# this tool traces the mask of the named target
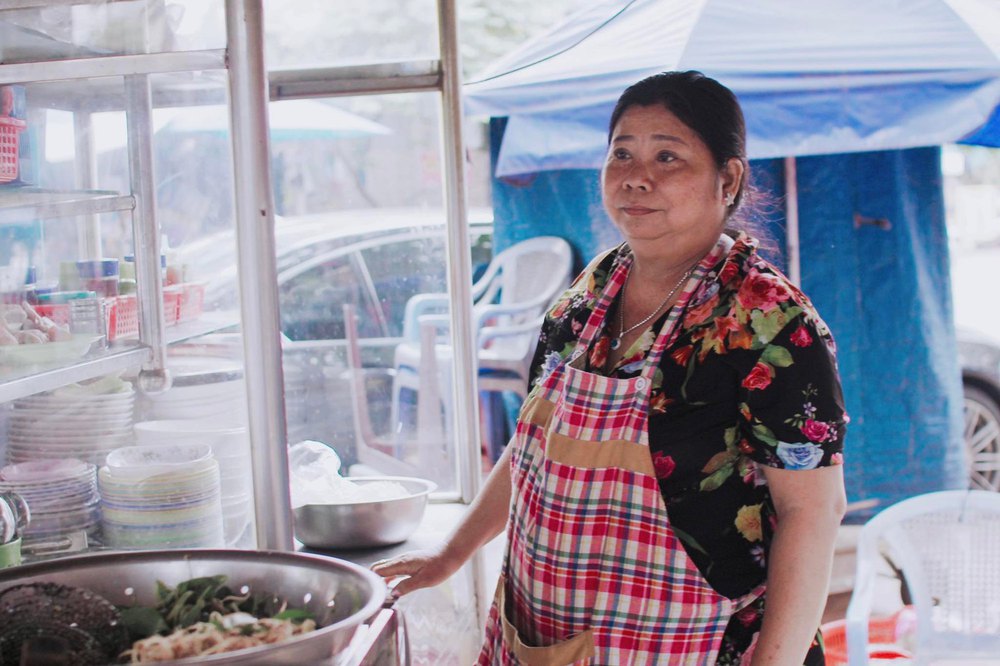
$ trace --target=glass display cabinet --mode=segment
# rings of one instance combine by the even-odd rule
[[[208,547],[290,550],[297,547],[289,497],[288,444],[309,438],[325,442],[359,472],[431,476],[440,490],[414,543],[426,546],[444,534],[476,491],[481,476],[471,309],[472,265],[489,262],[490,216],[466,212],[454,2],[415,0],[398,12],[392,2],[350,7],[346,2],[215,0],[10,0],[0,8],[0,461],[0,491],[19,493],[31,507],[32,520],[19,536],[27,563],[91,551]],[[400,342],[407,300],[432,291],[448,293],[450,374],[439,377],[447,416],[416,456],[406,433],[409,404],[392,403],[392,352]],[[400,601],[417,633],[410,636],[413,658],[437,664],[470,660],[487,590],[478,558],[446,585]],[[358,314],[361,369],[351,367],[344,304]],[[326,37],[328,31],[375,31],[365,43]],[[379,431],[375,442],[359,431],[360,408]],[[365,564],[375,553],[361,551],[338,554]],[[468,644],[453,638],[460,626]]]

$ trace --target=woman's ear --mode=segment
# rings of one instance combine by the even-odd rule
[[[721,171],[722,198],[730,205],[740,191],[745,173],[745,166],[743,160],[735,157],[730,157]]]

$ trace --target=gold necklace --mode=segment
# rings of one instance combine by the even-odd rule
[[[624,315],[625,293],[628,281],[631,274],[631,269],[627,273],[621,289],[621,300],[619,310],[619,334],[610,342],[610,350],[618,350],[621,345],[624,336],[644,325],[654,318],[673,297],[677,291],[690,275],[693,270],[689,268],[683,275],[666,297],[649,315],[634,325],[625,330],[624,324]]]

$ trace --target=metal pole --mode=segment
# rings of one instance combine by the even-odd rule
[[[73,112],[76,178],[76,185],[78,189],[89,190],[96,189],[97,159],[90,112],[79,110]],[[103,256],[99,218],[95,215],[87,215],[80,226],[78,241],[78,255],[83,259],[100,260]]]
[[[274,251],[274,219],[272,189],[269,167],[269,145],[267,111],[268,88],[264,57],[263,0],[226,0],[226,17],[229,51],[229,82],[235,179],[237,250],[248,404],[258,546],[262,549],[293,550],[293,520],[290,504],[287,440],[280,335],[276,261]]]
[[[788,278],[797,286],[801,286],[800,255],[799,222],[797,180],[796,160],[794,156],[786,156],[784,160],[784,177],[786,205],[786,248],[788,263]]]
[[[462,137],[461,75],[455,0],[438,0],[438,10],[442,79],[443,141],[447,219],[448,280],[452,318],[451,337],[453,356],[453,417],[461,497],[468,504],[481,488],[479,444],[477,385],[478,370],[476,342],[477,333],[472,327],[471,264],[468,235],[465,172],[465,152]],[[488,595],[483,552],[479,550],[470,562],[477,599],[476,605],[478,626],[484,626]]]
[[[443,145],[447,225],[448,279],[452,317],[451,341],[454,352],[454,420],[460,483],[463,501],[470,502],[479,489],[481,477],[478,455],[479,445],[476,390],[477,358],[475,346],[476,333],[472,326],[471,265],[467,219],[464,148],[462,138],[462,117],[459,51],[454,0],[439,0],[439,26],[442,67]]]
[[[140,323],[140,341],[151,349],[150,361],[143,366],[139,376],[139,389],[146,393],[157,393],[168,389],[170,385],[169,376],[165,369],[166,347],[162,276],[160,262],[161,256],[159,226],[156,220],[155,184],[151,130],[151,93],[148,75],[125,76],[126,112],[130,175],[136,205],[133,214],[133,231],[138,311]]]

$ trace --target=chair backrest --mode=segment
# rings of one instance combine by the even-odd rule
[[[529,349],[537,336],[537,330],[523,330],[526,323],[537,321],[560,293],[567,288],[572,278],[572,251],[568,241],[552,236],[540,236],[518,242],[495,255],[487,270],[473,288],[475,303],[474,311],[479,315],[477,323],[480,329],[487,325],[494,329],[522,327],[519,335],[492,336],[488,344],[497,352],[506,349],[505,356],[516,356],[523,352],[531,353]]]
[[[560,237],[550,236],[540,236],[518,242],[498,253],[491,262],[483,278],[494,276],[487,293],[476,302],[492,302],[499,291],[499,303],[506,304],[527,302],[540,299],[546,301],[541,308],[545,307],[567,287],[572,276],[572,252],[569,243]]]
[[[857,557],[873,562],[880,557],[888,557],[901,573],[909,590],[917,617],[916,656],[919,664],[935,658],[980,657],[995,658],[1000,652],[1000,494],[975,489],[927,493],[904,500],[884,510],[864,525],[859,534]]]

